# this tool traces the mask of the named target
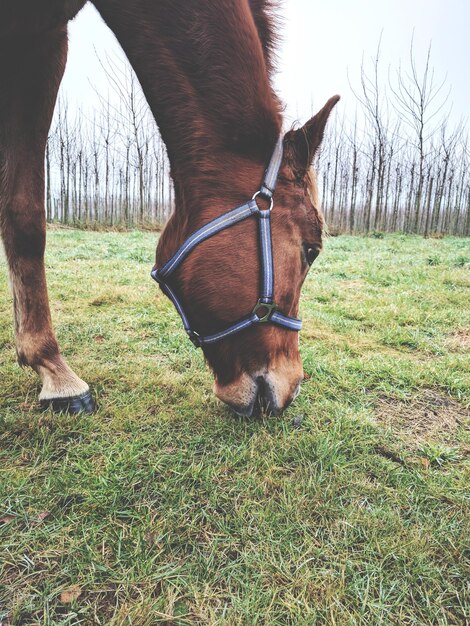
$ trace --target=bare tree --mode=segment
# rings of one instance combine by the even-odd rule
[[[429,236],[438,233],[470,235],[470,164],[469,143],[464,122],[452,128],[447,112],[448,91],[445,79],[437,83],[431,64],[431,48],[427,52],[422,71],[418,69],[412,40],[407,71],[402,66],[384,73],[380,57],[381,42],[369,64],[362,61],[357,87],[353,87],[357,102],[357,110],[352,122],[346,116],[330,125],[318,159],[319,179],[325,216],[331,232],[406,231]],[[128,226],[161,225],[172,211],[173,191],[166,151],[135,76],[130,68],[112,59],[101,62],[108,77],[110,93],[99,98],[100,106],[90,114],[74,111],[62,97],[59,102],[47,144],[45,169],[47,219],[72,224],[124,224]]]
[[[402,121],[411,128],[416,144],[418,160],[417,169],[417,183],[414,198],[413,224],[412,231],[417,233],[422,209],[425,180],[425,173],[428,141],[435,134],[442,122],[438,117],[446,105],[449,97],[450,92],[446,87],[446,77],[441,82],[436,83],[433,69],[430,63],[431,57],[431,45],[429,45],[423,71],[418,71],[414,48],[414,41],[412,37],[409,54],[409,69],[405,72],[400,64],[396,74],[396,86],[391,82],[391,90],[393,94],[396,111]]]

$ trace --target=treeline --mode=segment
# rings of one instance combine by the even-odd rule
[[[49,136],[46,152],[46,209],[48,221],[74,225],[137,226],[151,226],[163,224],[171,213],[173,202],[173,191],[165,147],[133,71],[124,63],[118,64],[108,59],[105,66],[108,81],[114,93],[106,98],[100,98],[101,106],[90,114],[79,111],[72,112],[66,100],[59,98]]]
[[[328,129],[318,163],[318,169],[322,191],[323,208],[327,222],[332,232],[368,233],[372,231],[387,232],[398,231],[425,235],[440,234],[470,235],[470,143],[468,133],[463,122],[454,127],[449,124],[449,91],[445,81],[437,82],[432,68],[429,48],[421,72],[418,68],[412,41],[407,66],[387,71],[382,68],[379,45],[376,56],[367,67],[362,63],[358,88],[351,85],[358,104],[356,116],[353,122],[336,118],[334,125]]]
[[[449,95],[445,82],[437,83],[431,66],[429,49],[422,71],[418,69],[412,42],[407,66],[388,71],[381,68],[380,47],[370,66],[362,65],[357,86],[352,85],[357,101],[357,111],[353,120],[336,118],[329,126],[318,161],[318,175],[324,213],[331,232],[369,233],[398,231],[425,235],[442,234],[470,235],[470,143],[464,123],[452,128],[448,123]],[[47,219],[67,224],[90,225],[157,226],[165,222],[172,210],[173,192],[165,149],[134,74],[128,66],[108,60],[103,65],[114,94],[101,101],[101,106],[90,115],[72,114],[64,100],[59,101],[49,138],[46,156],[46,197]]]

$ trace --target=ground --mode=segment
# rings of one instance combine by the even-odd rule
[[[55,229],[48,233],[48,273],[55,325],[63,350],[76,371],[92,385],[101,408],[94,416],[56,417],[37,409],[38,381],[34,374],[16,366],[8,289],[3,264],[0,281],[0,624],[264,625],[297,626],[462,625],[470,623],[468,551],[469,525],[468,417],[469,387],[469,240],[457,239],[428,240],[403,236],[330,238],[308,277],[303,294],[301,347],[306,374],[301,395],[282,418],[238,419],[216,401],[202,356],[184,337],[177,315],[149,277],[156,236],[150,233],[98,233]]]

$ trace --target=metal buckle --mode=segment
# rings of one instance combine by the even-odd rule
[[[186,330],[187,334],[190,340],[196,348],[198,348],[202,346],[201,338],[199,334],[195,331],[193,330]]]
[[[258,323],[264,323],[269,322],[274,311],[278,310],[278,306],[274,303],[263,303],[260,298],[252,311],[252,314],[256,314],[258,318]],[[266,313],[260,317],[257,312],[257,311],[261,309],[266,309]]]
[[[256,198],[260,195],[267,200],[271,201],[270,202],[270,205],[268,209],[258,209],[261,210],[267,210],[271,212],[273,208],[274,201],[272,195],[271,197],[267,196],[260,191],[262,190],[258,190],[252,197],[252,200],[256,200]]]

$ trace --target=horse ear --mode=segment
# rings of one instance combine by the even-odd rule
[[[314,157],[320,146],[322,141],[326,124],[332,110],[339,100],[340,96],[336,95],[331,97],[319,112],[309,120],[306,123],[302,128],[289,132],[287,138],[293,149],[294,168],[304,174],[310,167],[313,161]]]

